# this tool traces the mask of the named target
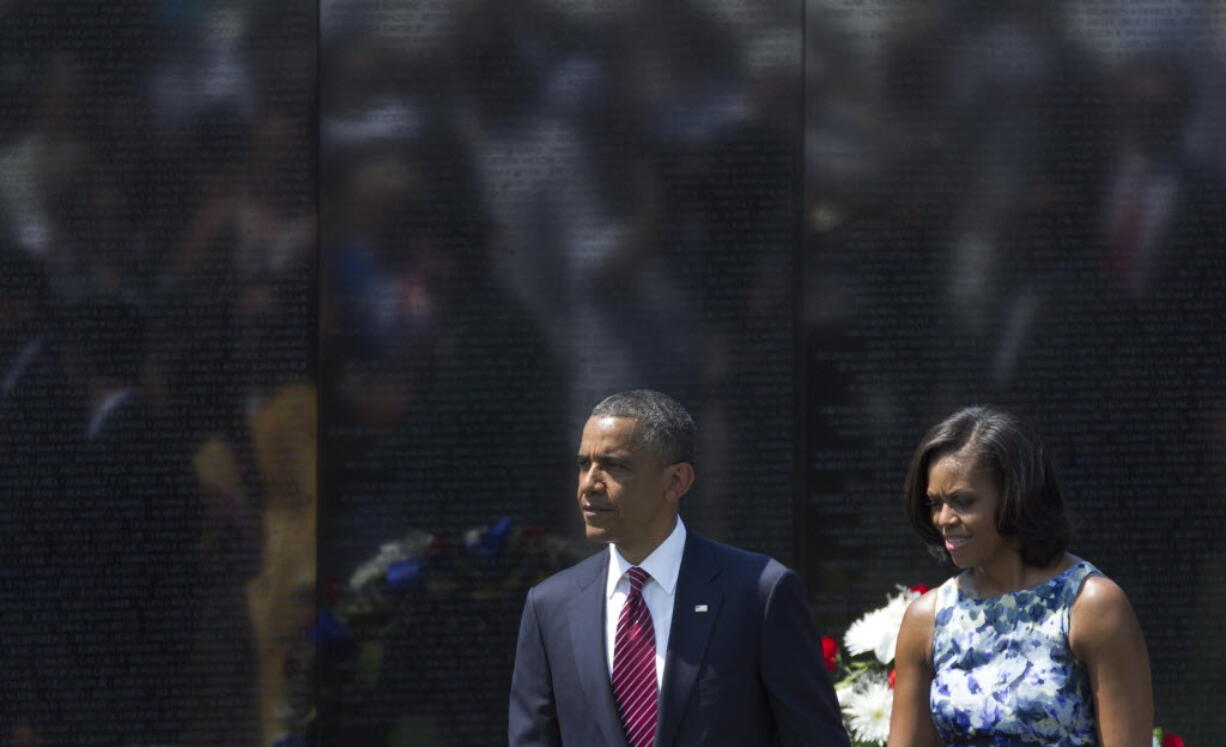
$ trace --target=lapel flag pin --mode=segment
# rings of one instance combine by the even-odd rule
[[[710,609],[707,604],[699,604],[694,606],[694,611],[697,613],[702,613],[706,612]]]

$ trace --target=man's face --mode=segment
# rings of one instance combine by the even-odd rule
[[[614,543],[625,558],[633,563],[641,562],[672,531],[677,510],[677,500],[680,496],[676,488],[674,465],[665,464],[662,458],[639,446],[634,436],[635,422],[629,419],[614,417],[595,417],[588,420],[584,428],[577,461],[578,471],[577,499],[589,540]]]

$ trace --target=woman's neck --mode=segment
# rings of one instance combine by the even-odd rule
[[[1063,553],[1054,561],[1046,566],[1033,566],[1025,563],[1020,552],[1010,552],[994,558],[991,562],[973,566],[970,574],[974,595],[981,598],[1001,595],[1037,586],[1064,571],[1076,561],[1070,554]]]

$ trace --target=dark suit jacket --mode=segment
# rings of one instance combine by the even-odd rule
[[[687,537],[677,585],[660,705],[656,743],[658,747],[803,745],[809,747],[848,744],[832,687],[827,679],[815,629],[799,576],[772,559],[719,544],[690,532]],[[605,652],[605,582],[610,554],[603,552],[551,577],[529,591],[521,624],[510,698],[509,739],[510,746],[627,747],[612,692]]]

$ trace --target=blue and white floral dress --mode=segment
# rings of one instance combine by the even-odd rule
[[[1098,744],[1088,673],[1070,650],[1068,638],[1070,608],[1086,577],[1100,572],[1084,560],[1036,587],[978,600],[964,594],[955,575],[937,590],[933,645],[934,678],[930,692],[930,705],[936,730],[947,745],[1043,745],[1047,747],[1076,747]]]

